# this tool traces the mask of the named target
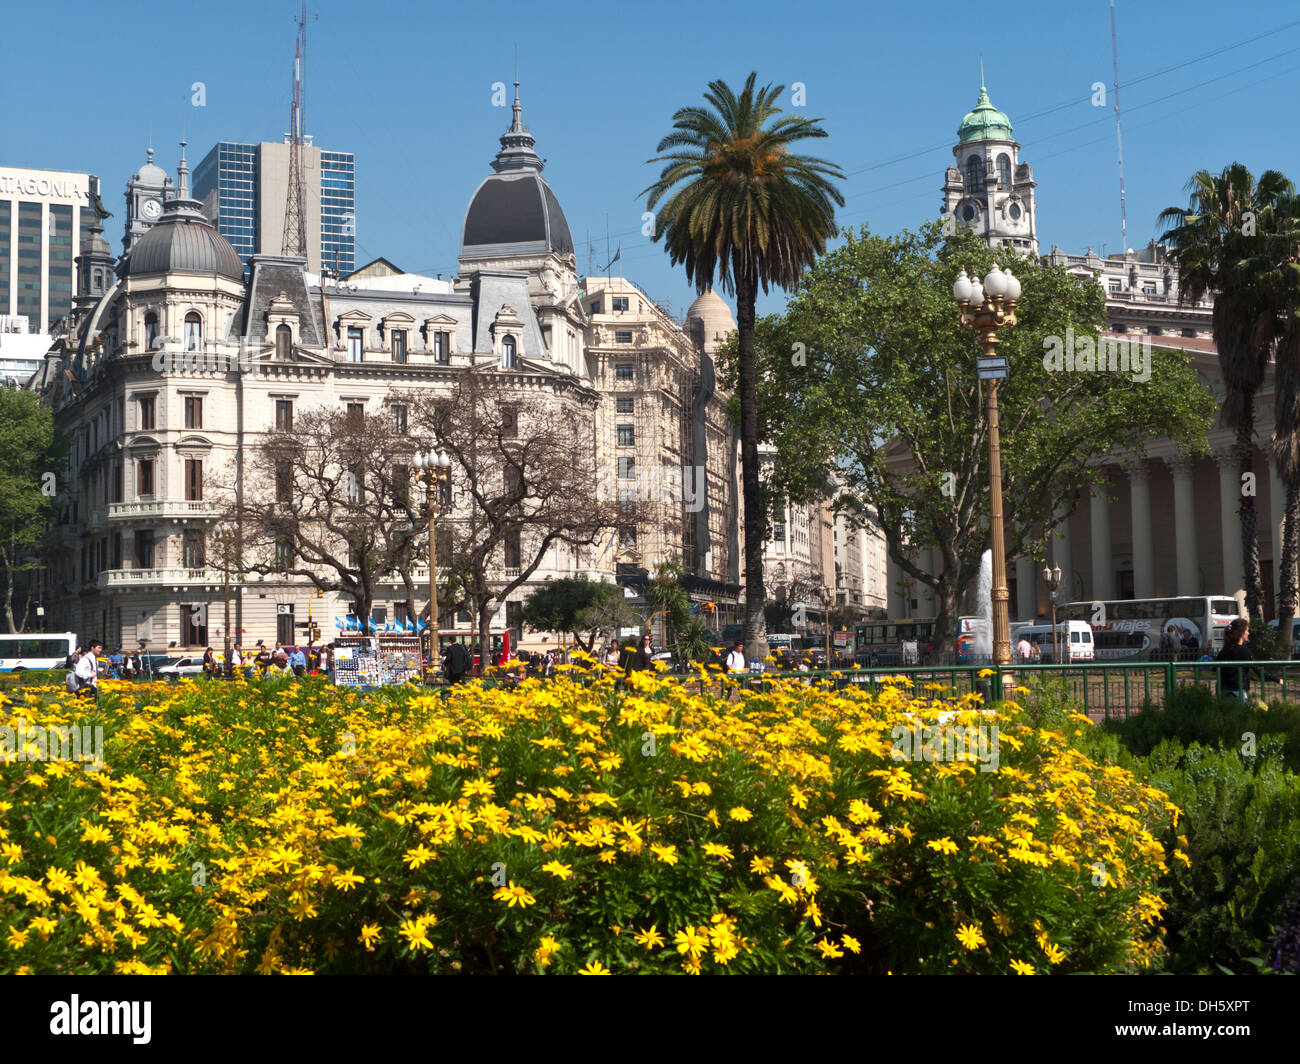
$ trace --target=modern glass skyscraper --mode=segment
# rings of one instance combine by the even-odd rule
[[[218,226],[219,231],[231,242],[246,267],[248,258],[257,251],[257,145],[224,141],[218,143],[195,168],[193,196],[203,202],[205,212]]]
[[[225,141],[216,144],[195,169],[194,195],[204,203],[204,210],[235,248],[245,265],[254,253],[280,254],[282,246],[285,200],[288,181],[289,144],[281,142],[244,143]],[[317,274],[323,268],[349,274],[355,267],[355,161],[352,153],[326,151],[307,143],[303,149],[303,175],[307,188],[305,216],[308,236],[308,270]]]

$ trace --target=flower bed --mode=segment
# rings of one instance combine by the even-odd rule
[[[398,689],[361,696],[311,679],[283,684],[145,686],[106,682],[99,709],[65,703],[56,688],[25,692],[26,703],[0,708],[0,725],[102,725],[104,768],[33,759],[0,765],[0,971],[55,972],[897,972],[1139,971],[1161,956],[1157,881],[1167,864],[1158,836],[1178,815],[1165,796],[1121,769],[1096,765],[1057,732],[1030,727],[1012,702],[989,714],[976,699],[910,698],[899,690],[830,692],[792,680],[729,702],[650,674],[636,674],[621,692],[609,676],[581,686],[565,678],[506,689],[467,683],[443,695]],[[995,729],[993,759],[923,742],[922,724]]]

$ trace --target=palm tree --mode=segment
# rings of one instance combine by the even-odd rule
[[[1188,181],[1189,207],[1169,207],[1158,218],[1167,227],[1160,239],[1170,244],[1171,256],[1179,268],[1180,301],[1196,301],[1213,291],[1212,327],[1226,389],[1223,413],[1224,423],[1236,429],[1239,474],[1253,476],[1254,400],[1265,376],[1273,345],[1270,308],[1258,275],[1261,215],[1272,210],[1279,196],[1292,191],[1290,183],[1279,171],[1265,171],[1257,180],[1244,165],[1234,162],[1217,175],[1201,169]],[[1261,619],[1263,592],[1259,558],[1254,495],[1243,491],[1239,512],[1242,524],[1243,568],[1249,616]]]
[[[674,130],[659,142],[653,163],[664,163],[659,179],[645,191],[650,209],[668,197],[656,219],[655,240],[662,236],[673,265],[684,264],[689,279],[701,294],[717,282],[737,299],[742,489],[744,504],[746,606],[745,641],[749,657],[762,659],[767,653],[764,619],[763,552],[767,523],[763,508],[758,451],[757,370],[754,346],[755,304],[760,287],[790,289],[835,233],[834,209],[845,201],[830,179],[843,179],[841,169],[825,160],[793,153],[789,147],[797,141],[828,136],[816,119],[784,115],[775,103],[785,86],[756,88],[756,73],[750,73],[739,96],[723,81],[712,81],[704,98],[713,108],[686,107],[673,114]]]

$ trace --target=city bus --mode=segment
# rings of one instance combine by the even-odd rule
[[[64,669],[67,657],[76,649],[76,637],[73,632],[54,634],[0,634],[0,672],[15,672],[31,669]]]
[[[856,663],[864,667],[919,664],[934,653],[934,619],[876,621],[856,626]]]
[[[1214,656],[1222,649],[1226,630],[1231,621],[1245,616],[1244,609],[1235,597],[1226,595],[1072,602],[1058,608],[1058,620],[1076,620],[1090,623],[1093,630],[1095,661],[1125,661],[1195,660],[1206,655]]]

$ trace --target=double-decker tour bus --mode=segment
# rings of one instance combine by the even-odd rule
[[[1246,614],[1237,599],[1227,595],[1072,602],[1058,608],[1058,620],[1078,620],[1090,623],[1093,631],[1095,661],[1144,660],[1148,661],[1195,660],[1206,655],[1214,656],[1222,649],[1226,630],[1231,621]]]

